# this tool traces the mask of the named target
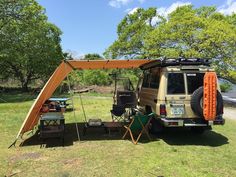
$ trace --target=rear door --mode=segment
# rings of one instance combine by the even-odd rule
[[[167,80],[166,87],[166,95],[165,97],[166,103],[167,117],[170,118],[183,118],[187,117],[186,106],[188,103],[189,105],[189,100],[186,100],[187,96],[186,91],[187,90],[185,82],[185,77],[184,73],[174,72],[170,73],[166,73]]]
[[[190,105],[192,93],[197,89],[203,85],[203,81],[204,73],[196,72],[189,72],[179,73],[175,72],[177,73],[167,73],[167,82],[166,97],[167,117],[174,118],[193,118],[197,117],[194,113],[191,108],[191,103]]]
[[[187,90],[186,103],[185,108],[186,106],[186,115],[189,117],[198,117],[192,110],[190,102],[191,102],[192,95],[195,90],[202,86],[203,86],[204,74],[206,73],[196,72],[187,72],[185,73],[186,77],[186,82]]]

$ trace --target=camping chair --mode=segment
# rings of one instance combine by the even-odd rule
[[[151,118],[155,113],[151,113],[147,115],[142,115],[142,114],[138,112],[133,118],[128,126],[124,126],[126,129],[126,131],[122,139],[124,139],[128,133],[128,131],[130,135],[133,143],[136,144],[137,144],[140,138],[144,131],[150,141],[151,139],[148,132],[147,128],[150,122]],[[137,139],[135,141],[133,134],[133,133],[137,133],[138,135]]]
[[[126,111],[124,106],[122,105],[117,105],[113,104],[113,107],[111,111],[112,120],[115,121],[119,121],[124,120],[124,115]]]

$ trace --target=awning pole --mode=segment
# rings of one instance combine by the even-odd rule
[[[87,122],[87,118],[85,112],[83,103],[82,98],[80,92],[79,94],[80,100],[83,113],[85,121],[86,124]]]
[[[78,124],[76,120],[76,116],[75,111],[73,98],[73,94],[71,90],[70,81],[68,75],[65,77],[67,77],[68,85],[71,98],[73,111],[74,117],[76,128],[77,136],[79,141],[80,141],[80,137],[79,132]]]

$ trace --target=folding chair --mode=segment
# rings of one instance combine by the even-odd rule
[[[117,105],[113,104],[113,107],[111,111],[112,120],[115,121],[119,121],[124,120],[124,115],[126,111],[124,106],[122,105]]]
[[[147,136],[150,141],[151,139],[148,132],[147,128],[150,122],[153,115],[155,115],[155,113],[151,113],[147,115],[143,115],[140,113],[139,113],[135,115],[128,126],[124,126],[126,129],[126,131],[122,139],[124,139],[128,133],[128,131],[130,135],[133,143],[136,144],[137,144],[140,138],[144,131],[145,134],[146,133]],[[139,134],[138,135],[136,139],[136,141],[133,134],[135,133]]]

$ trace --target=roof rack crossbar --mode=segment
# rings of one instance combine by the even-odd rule
[[[143,65],[139,67],[144,70],[149,69],[156,67],[176,66],[179,65],[201,65],[210,66],[211,62],[211,60],[210,59],[202,58],[181,58],[167,58],[163,57],[152,61]]]

